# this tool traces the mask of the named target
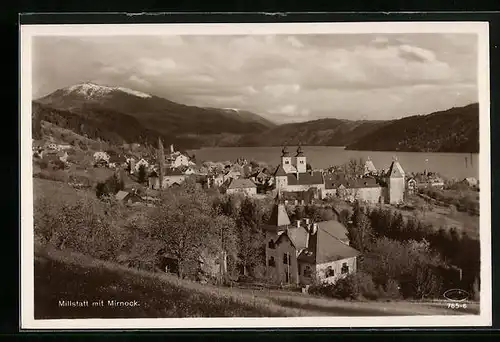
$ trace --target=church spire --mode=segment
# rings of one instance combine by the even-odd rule
[[[286,209],[283,201],[281,196],[281,192],[279,190],[276,197],[275,198],[275,202],[268,223],[268,225],[275,227],[285,227],[289,225],[290,225],[290,220],[286,211]]]
[[[303,156],[304,153],[303,152],[302,148],[301,143],[299,143],[297,148],[296,155],[297,156]]]
[[[286,145],[284,145],[282,149],[282,157],[287,157],[289,154],[288,150]]]

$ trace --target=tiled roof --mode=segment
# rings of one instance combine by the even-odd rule
[[[405,177],[405,173],[403,169],[398,161],[393,161],[387,173],[387,176],[393,178]]]
[[[305,227],[301,226],[301,227],[292,226],[288,228],[287,233],[286,233],[293,244],[295,246],[296,250],[301,250],[307,247],[308,238],[308,234],[309,234]]]
[[[325,176],[325,189],[336,189],[342,185],[346,188],[359,188],[378,187],[380,186],[375,178],[370,177],[356,178],[349,179],[342,176],[333,175]]]
[[[114,155],[110,157],[109,162],[112,163],[122,163],[126,162],[126,158],[122,156]]]
[[[280,203],[275,203],[269,219],[267,223],[268,226],[275,227],[281,227],[285,226],[290,225],[290,220],[286,211],[284,204]]]
[[[304,185],[323,184],[323,176],[321,172],[308,172],[304,173],[299,173],[298,177],[297,178],[297,174],[293,173],[291,174],[287,174],[288,181],[288,185]]]
[[[286,176],[287,174],[284,169],[282,165],[280,164],[276,169],[274,173],[274,176]]]
[[[324,177],[325,183],[325,188],[328,189],[335,189],[339,187],[340,185],[344,185],[344,187],[347,183],[347,181],[345,177],[344,176],[336,175],[328,175]]]
[[[349,240],[348,237],[348,233],[347,229],[343,224],[338,221],[334,220],[329,220],[331,221],[325,221],[319,222],[317,223],[319,228],[324,230],[324,231],[342,241]]]
[[[282,193],[283,199],[288,200],[303,200],[307,203],[310,203],[311,201],[314,197],[314,192],[310,191],[311,189],[307,191],[301,191],[289,192],[287,191]]]
[[[118,193],[116,193],[115,198],[118,200],[124,200],[129,194],[129,192],[123,191],[118,191]]]
[[[377,172],[377,170],[374,165],[372,161],[371,160],[367,160],[365,163],[365,172]]]
[[[165,170],[165,176],[180,176],[184,175],[180,170],[176,169],[170,169],[170,168]]]
[[[254,183],[249,179],[232,179],[231,183],[229,185],[228,189],[237,189],[254,188],[256,187],[255,183]]]
[[[328,231],[318,226],[317,233],[309,235],[309,244],[308,248],[302,251],[297,260],[313,264],[319,264],[358,256],[360,252],[342,242]]]

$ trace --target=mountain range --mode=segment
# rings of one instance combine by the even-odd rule
[[[396,120],[379,121],[375,120],[354,120],[322,119],[298,123],[278,125],[255,113],[237,109],[200,107],[184,105],[156,96],[121,87],[110,87],[89,83],[83,83],[57,90],[49,95],[33,101],[32,106],[34,139],[39,135],[39,123],[43,120],[91,138],[99,138],[113,143],[134,142],[154,144],[160,136],[167,144],[173,143],[184,149],[191,149],[214,146],[276,146],[286,144],[341,146],[356,150],[386,150],[452,152],[479,152],[479,105],[475,104],[426,115],[418,115]]]

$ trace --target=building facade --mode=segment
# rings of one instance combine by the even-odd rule
[[[232,179],[229,184],[226,190],[226,193],[229,194],[241,193],[246,195],[249,196],[253,196],[257,194],[257,186],[249,179]]]
[[[298,191],[306,191],[312,188],[314,188],[320,191],[324,188],[324,181],[322,172],[317,171],[307,170],[307,162],[306,158],[300,145],[294,158],[291,157],[286,147],[282,149],[281,161],[279,166],[276,169],[273,175],[275,180],[276,188],[279,191],[287,191],[291,192]]]
[[[356,259],[360,253],[351,247],[347,238],[347,229],[338,221],[327,221],[315,223],[308,219],[298,220],[292,224],[287,214],[285,207],[278,194],[270,219],[264,227],[266,248],[266,275],[269,280],[276,283],[285,284],[306,285],[318,282],[334,282],[348,274],[356,272]]]

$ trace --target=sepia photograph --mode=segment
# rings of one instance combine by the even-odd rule
[[[42,25],[21,25],[21,259],[21,327],[28,329],[167,328],[487,326],[491,324],[490,156],[488,24],[479,22],[361,22],[357,23]]]

